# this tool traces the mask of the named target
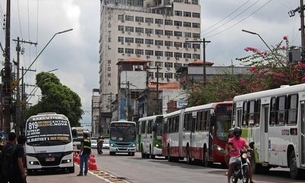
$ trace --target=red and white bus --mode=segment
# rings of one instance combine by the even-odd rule
[[[196,161],[204,162],[205,166],[209,166],[216,162],[225,164],[224,156],[225,152],[225,146],[228,139],[228,131],[231,126],[231,120],[233,104],[232,101],[226,101],[224,102],[220,102],[191,107],[177,111],[164,115],[162,153],[170,161],[176,161],[184,159],[189,163]]]

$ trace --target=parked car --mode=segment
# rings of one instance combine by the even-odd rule
[[[95,139],[91,139],[91,147],[92,149],[96,149],[97,147],[97,140]]]
[[[109,149],[109,139],[104,139],[103,145],[103,149]]]

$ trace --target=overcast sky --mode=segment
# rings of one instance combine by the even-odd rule
[[[61,31],[68,29],[73,28],[73,31],[62,34],[56,36],[31,68],[37,71],[26,73],[26,83],[31,84],[35,83],[35,75],[40,72],[59,69],[53,73],[60,79],[63,84],[67,86],[80,95],[85,113],[83,117],[82,123],[91,123],[91,101],[92,89],[99,87],[98,81],[99,55],[98,51],[99,47],[99,22],[100,0],[11,0],[11,39],[15,39],[19,36],[21,39],[38,43],[37,47],[27,44],[22,45],[25,51],[21,58],[21,66],[27,68],[55,33]],[[267,48],[258,37],[240,31],[244,29],[259,33],[264,40],[270,45],[274,45],[282,40],[283,36],[287,35],[290,39],[291,45],[300,45],[300,34],[298,30],[300,26],[300,17],[298,13],[293,17],[289,17],[288,11],[299,7],[299,0],[201,0],[202,18],[202,35],[207,40],[212,42],[207,45],[206,52],[206,59],[215,63],[215,65],[229,65],[233,60],[236,65],[240,64],[234,60],[248,54],[243,49],[248,46],[251,46],[267,50]],[[1,13],[1,25],[5,19],[3,19],[6,9],[6,0],[1,0],[0,15]],[[13,41],[11,44],[11,59],[16,59],[15,49],[16,45]],[[5,33],[3,29],[0,29],[0,41],[3,46],[5,43]],[[31,99],[34,104],[40,97],[36,96]],[[27,91],[29,94],[33,88],[28,86]]]

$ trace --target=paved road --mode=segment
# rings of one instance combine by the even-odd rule
[[[198,165],[189,165],[184,162],[177,162],[179,163],[165,161],[164,158],[150,159],[142,159],[139,153],[136,153],[136,156],[118,155],[114,156],[110,156],[107,150],[104,150],[104,155],[96,155],[97,164],[99,169],[104,171],[109,172],[117,176],[126,178],[128,180],[133,183],[154,183],[158,182],[163,183],[186,183],[184,182],[192,183],[205,182],[222,183],[226,182],[225,169],[216,166],[213,168],[208,168]],[[276,171],[272,170],[268,175],[254,175],[254,181],[257,183],[285,183],[289,182],[293,183],[304,182],[304,180],[294,180],[289,178],[289,172],[285,169],[277,169]]]

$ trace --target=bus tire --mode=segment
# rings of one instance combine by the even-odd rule
[[[170,152],[170,147],[168,145],[167,149],[168,161],[171,162],[173,161],[173,157],[171,157]]]
[[[143,144],[141,144],[141,158],[144,159],[145,159],[146,156],[143,149]]]
[[[291,178],[295,179],[299,179],[301,176],[301,171],[297,168],[297,164],[295,155],[295,151],[293,150],[292,150],[289,156],[289,162],[288,160],[289,164],[290,174]]]
[[[150,145],[150,157],[151,159],[155,159],[155,156],[152,152],[152,147]]]
[[[186,160],[187,164],[192,164],[191,155],[190,154],[190,150],[189,146],[187,146],[186,151]]]

